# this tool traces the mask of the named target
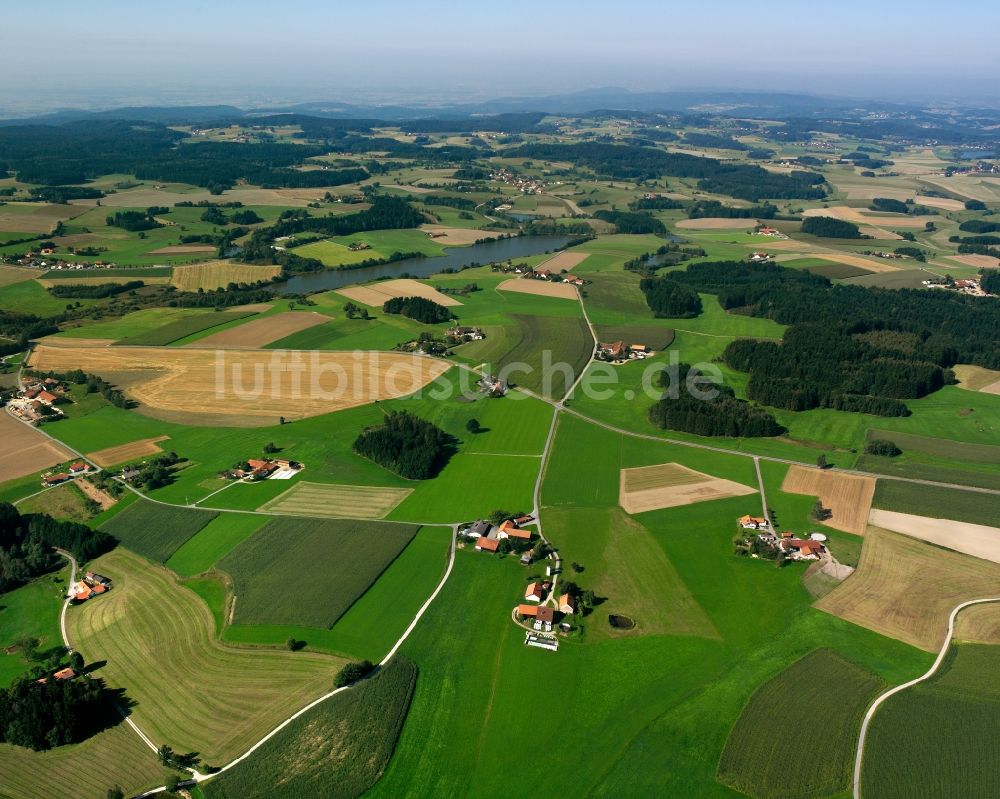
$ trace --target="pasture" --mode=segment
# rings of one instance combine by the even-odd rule
[[[33,664],[26,660],[20,652],[10,650],[20,638],[29,636],[38,638],[40,642],[39,651],[43,653],[62,645],[59,623],[59,614],[66,591],[69,573],[68,566],[62,570],[43,575],[13,590],[0,595],[0,688],[7,687],[13,680],[29,670]]]
[[[378,519],[384,518],[401,502],[412,493],[413,489],[370,486],[350,486],[299,481],[285,492],[263,504],[259,510],[286,515],[296,515],[333,518]]]
[[[163,452],[159,444],[170,438],[167,436],[159,436],[151,438],[143,439],[87,453],[87,458],[92,461],[98,466],[104,468],[136,460]]]
[[[261,348],[273,342],[287,337],[329,321],[329,317],[319,313],[303,311],[290,311],[262,317],[240,325],[207,336],[187,345],[204,348],[253,349]]]
[[[159,327],[149,330],[121,339],[117,343],[121,345],[136,346],[164,346],[189,336],[243,319],[254,314],[246,312],[233,311],[223,312],[204,312],[179,318]]]
[[[56,441],[49,438],[38,430],[14,418],[4,409],[0,408],[0,437],[5,443],[4,448],[6,457],[0,462],[0,483],[27,476],[56,465],[70,458],[72,453]]]
[[[719,765],[719,780],[744,794],[762,799],[822,799],[843,792],[851,783],[856,744],[864,711],[884,685],[875,675],[830,650],[818,648],[757,689],[743,710],[727,740]],[[782,752],[800,745],[804,751],[792,756],[783,756]],[[823,751],[820,757],[808,753],[814,746]]]
[[[41,345],[32,352],[32,368],[61,372],[76,368],[128,382],[126,393],[152,415],[193,425],[260,426],[277,423],[279,418],[298,419],[365,404],[376,400],[410,394],[447,370],[448,366],[436,360],[396,353],[369,353],[362,359],[348,353],[320,352],[296,362],[288,361],[283,369],[271,367],[282,355],[271,351],[215,351],[209,353],[202,349],[142,347],[116,348],[81,347],[72,349]],[[243,382],[252,375],[249,387]]]
[[[204,526],[174,551],[166,562],[166,566],[182,577],[189,577],[209,571],[215,563],[248,537],[262,527],[268,520],[267,516],[250,514],[230,513],[219,513]]]
[[[522,293],[540,296],[574,300],[579,296],[575,286],[567,284],[535,279],[516,278],[504,281],[497,286],[497,290],[518,293]]]
[[[830,518],[823,520],[824,524],[835,529],[860,535],[865,532],[876,484],[875,478],[847,474],[815,468],[794,465],[789,468],[781,488],[787,492],[818,497],[824,508],[831,512]]]
[[[624,510],[631,514],[707,501],[757,493],[754,489],[740,483],[715,477],[695,471],[676,463],[667,463],[658,465],[624,469],[620,471],[619,503]]]
[[[39,277],[38,271],[20,267],[2,265],[0,268],[0,287],[11,285]]]
[[[288,624],[330,628],[376,580],[412,539],[418,528],[412,525],[366,521],[295,519],[273,518],[218,562],[218,568],[232,577],[235,597],[234,624]]]
[[[995,595],[1000,573],[1000,565],[936,547],[928,543],[872,526],[866,534],[859,565],[856,573],[816,603],[814,607],[928,651],[937,651],[944,639],[948,614],[953,607],[963,600]]]
[[[324,692],[343,661],[324,655],[305,652],[251,651],[225,646],[216,640],[215,623],[209,609],[194,592],[178,584],[172,573],[120,548],[94,562],[95,569],[114,578],[115,588],[98,602],[89,602],[71,609],[67,619],[70,641],[89,661],[106,660],[101,675],[111,687],[123,687],[134,702],[132,718],[153,741],[167,743],[179,752],[197,751],[208,764],[221,764],[241,753],[289,713]]]
[[[204,784],[202,790],[206,799],[299,799],[306,796],[317,799],[353,799],[363,794],[377,782],[390,760],[409,708],[417,678],[417,666],[405,657],[397,657],[371,677],[326,700],[293,722],[241,764]]]
[[[62,484],[26,499],[18,504],[18,509],[22,514],[37,513],[43,513],[58,519],[82,522],[87,521],[91,515],[87,508],[85,496],[75,481]]]
[[[138,501],[102,525],[101,529],[119,540],[123,546],[152,561],[166,562],[179,547],[217,517],[215,512],[174,506],[169,506],[147,501]]]
[[[1000,527],[990,526],[956,521],[944,518],[932,518],[905,513],[875,509],[871,513],[870,521],[873,525],[922,540],[943,548],[966,554],[996,563],[1000,563]],[[948,509],[941,509],[946,514]]]
[[[247,284],[271,281],[281,273],[281,266],[263,266],[243,264],[222,260],[174,267],[171,279],[172,285],[181,290],[194,292],[200,289],[207,291],[227,287],[230,283]]]
[[[461,306],[463,303],[453,297],[443,294],[432,287],[419,281],[410,279],[396,279],[394,280],[381,281],[361,286],[353,286],[336,290],[336,293],[356,302],[379,308],[388,300],[398,297],[423,297],[445,307]]]
[[[1000,772],[995,768],[997,741],[1000,736],[1000,663],[998,646],[969,645],[953,646],[938,674],[930,680],[892,697],[879,709],[870,726],[862,769],[862,796],[883,799],[937,799],[941,797],[961,797],[965,799],[986,799],[1000,795]]]
[[[67,328],[50,338],[45,338],[46,342],[60,341],[68,346],[75,340],[105,339],[116,341],[148,333],[173,322],[191,317],[202,318],[209,314],[203,309],[165,307],[167,308],[149,308],[131,312],[116,318],[104,319],[80,326]]]

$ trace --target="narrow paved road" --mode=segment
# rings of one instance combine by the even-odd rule
[[[769,512],[769,508],[766,496],[765,488],[760,465],[760,457],[754,456],[753,460],[761,499],[763,516],[767,523],[767,527],[774,533],[774,527]]]
[[[60,617],[60,626],[63,645],[68,649],[72,651],[66,628],[66,614],[72,598],[72,586],[75,584],[78,567],[77,561],[73,555],[67,551],[57,548],[56,551],[70,562],[71,566],[71,573],[67,590],[67,594],[62,607]]]
[[[944,660],[951,646],[957,616],[964,609],[975,605],[1000,602],[1000,597],[991,597],[972,600],[961,603],[952,610],[949,616],[946,636],[936,659],[928,671],[922,676],[888,690],[876,698],[866,713],[862,723],[857,746],[853,780],[853,799],[860,799],[860,786],[864,747],[869,726],[878,708],[891,697],[933,677]]]

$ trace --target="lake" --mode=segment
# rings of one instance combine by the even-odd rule
[[[279,291],[283,294],[305,294],[340,288],[351,284],[362,283],[385,277],[397,277],[404,273],[424,279],[447,269],[457,270],[476,264],[486,264],[502,262],[558,250],[573,240],[570,236],[547,235],[543,236],[523,236],[478,243],[470,246],[450,249],[443,255],[423,258],[412,258],[391,263],[352,269],[330,269],[296,275],[280,285]]]

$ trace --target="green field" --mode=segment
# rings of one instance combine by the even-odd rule
[[[414,229],[384,230],[371,231],[314,242],[294,248],[294,253],[305,258],[315,258],[330,266],[347,266],[371,259],[386,259],[396,253],[420,253],[427,256],[442,255],[446,249],[422,231]],[[363,242],[369,245],[369,249],[353,251],[348,248],[355,242]]]
[[[130,336],[117,342],[122,345],[137,346],[163,346],[195,334],[226,325],[253,315],[251,312],[210,312],[182,318],[157,328]]]
[[[59,614],[66,592],[69,575],[68,567],[58,572],[43,575],[20,587],[0,595],[0,688],[8,686],[12,681],[29,670],[32,665],[18,652],[7,652],[8,648],[23,637],[34,637],[40,641],[38,652],[44,653],[63,645],[59,625]]]
[[[94,305],[98,300],[57,298],[51,295],[47,290],[34,280],[0,286],[0,310],[43,316],[52,316],[62,313],[70,303],[74,304],[79,302],[84,306]]]
[[[108,339],[119,340],[148,333],[169,323],[193,317],[198,318],[208,315],[203,309],[181,308],[171,308],[152,308],[134,311],[113,319],[103,319],[92,323],[65,329],[58,334],[59,337]]]
[[[165,505],[141,500],[102,525],[101,529],[117,538],[126,547],[150,560],[166,562],[176,550],[215,518],[217,514],[213,512]]]
[[[205,784],[202,791],[207,799],[272,799],[310,797],[318,799],[353,799],[361,795],[377,782],[389,761],[408,711],[417,677],[417,667],[405,657],[397,657],[373,676],[325,701],[293,722],[255,753],[253,757]]]
[[[67,621],[70,639],[89,661],[107,661],[99,673],[111,687],[123,687],[134,704],[131,717],[152,740],[167,743],[179,752],[197,751],[207,764],[220,764],[239,754],[286,717],[291,709],[300,708],[327,689],[342,660],[313,652],[249,651],[222,645],[216,637],[212,615],[197,594],[179,585],[172,573],[120,548],[94,562],[95,569],[114,578],[114,589],[104,596],[71,609]]]
[[[761,799],[821,799],[843,792],[850,784],[857,740],[864,711],[884,686],[876,676],[829,650],[820,649],[811,653],[759,688],[750,699],[729,736],[719,764],[719,779],[740,791]],[[803,751],[782,753],[790,745],[803,747]],[[811,756],[814,744],[822,757]]]
[[[965,799],[986,799],[1000,795],[1000,772],[996,768],[996,743],[1000,734],[1000,651],[997,646],[965,644],[953,647],[937,675],[930,680],[892,697],[879,709],[872,722],[867,739],[862,772],[862,796],[883,799],[937,799],[941,797],[961,797]]]
[[[268,520],[268,516],[233,513],[220,513],[178,548],[166,562],[167,566],[183,577],[188,577],[206,572],[222,557],[265,524]]]
[[[239,545],[218,563],[218,568],[232,576],[236,603],[233,619],[236,624],[286,624],[330,628],[376,580],[412,539],[418,529],[414,526],[367,521],[274,518]]]
[[[880,509],[936,518],[945,518],[968,523],[996,526],[1000,523],[1000,495],[960,490],[885,479],[879,479],[877,483],[872,506]]]

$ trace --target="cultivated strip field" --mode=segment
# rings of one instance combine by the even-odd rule
[[[892,260],[884,259],[868,258],[848,253],[815,253],[815,257],[832,262],[853,265],[864,269],[869,272],[880,272],[897,271],[900,267],[894,264]]]
[[[790,493],[803,494],[818,497],[825,508],[832,512],[832,517],[824,521],[827,526],[850,533],[863,534],[866,528],[876,483],[874,478],[847,474],[794,465],[789,468],[782,485],[782,490]]]
[[[459,301],[438,291],[432,287],[418,281],[410,279],[398,279],[375,283],[365,286],[354,286],[347,288],[337,289],[336,292],[352,300],[371,306],[381,307],[387,300],[399,297],[422,297],[447,307],[463,305]]]
[[[560,272],[563,270],[571,270],[589,257],[589,253],[583,252],[563,251],[540,263],[535,269],[546,269],[555,272]]]
[[[556,283],[548,281],[535,279],[516,278],[504,281],[497,286],[498,290],[574,300],[578,298],[578,293],[574,286],[564,283]]]
[[[754,489],[739,483],[698,472],[676,463],[624,469],[620,470],[620,484],[619,503],[626,512],[634,514],[652,510],[687,505],[693,503],[756,493]]]
[[[188,244],[170,245],[149,252],[148,255],[194,254],[206,253],[211,253],[216,251],[216,247],[210,245]]]
[[[805,217],[829,217],[851,222],[860,225],[869,225],[880,227],[888,225],[901,228],[924,228],[926,221],[926,217],[912,216],[903,214],[881,213],[873,212],[847,206],[834,206],[827,208],[819,208],[807,209],[801,214]]]
[[[120,284],[140,280],[147,285],[162,285],[170,282],[170,277],[161,275],[148,277],[142,276],[120,276],[112,275],[107,277],[40,278],[35,281],[45,288],[60,285],[83,286],[89,285]]]
[[[234,349],[259,349],[272,342],[317,325],[330,321],[330,317],[314,312],[303,312],[291,311],[258,319],[212,334],[188,345],[192,347]]]
[[[41,272],[12,266],[0,265],[0,287],[11,285],[37,277]]]
[[[872,509],[870,516],[871,524],[929,542],[938,546],[967,554],[975,557],[1000,563],[1000,528],[989,526],[876,509]]]
[[[160,436],[152,438],[143,439],[89,453],[86,457],[102,468],[116,465],[159,453],[163,451],[158,444],[165,440],[169,440],[169,436]]]
[[[702,230],[723,230],[727,229],[738,230],[751,229],[756,227],[759,222],[755,219],[723,218],[704,217],[696,219],[687,219],[681,220],[676,223],[676,227],[681,229]]]
[[[893,638],[901,640],[930,652],[937,652],[943,643],[948,615],[954,606],[965,600],[996,595],[1000,577],[1000,565],[959,553],[946,551],[925,542],[869,525],[858,568],[853,575],[816,603],[814,607]]]
[[[3,442],[4,457],[0,462],[0,483],[37,472],[62,462],[71,457],[72,453],[34,428],[13,418],[5,409],[0,408],[0,438]]]
[[[283,362],[282,352],[253,350],[219,351],[189,348],[139,347],[117,348],[59,348],[43,345],[34,349],[31,360],[32,368],[64,372],[75,368],[100,375],[113,382],[126,384],[126,393],[144,406],[152,416],[160,412],[192,424],[208,422],[225,426],[258,426],[277,423],[279,415],[289,419],[304,418],[412,393],[446,371],[448,365],[435,360],[397,353],[357,353],[318,352],[298,357],[303,368],[271,368]]]
[[[299,482],[285,492],[261,506],[259,510],[288,515],[299,515],[337,518],[382,519],[412,493],[414,489],[340,485]]]
[[[88,661],[107,661],[100,674],[112,687],[123,687],[135,702],[131,717],[154,742],[170,744],[177,752],[198,751],[205,762],[218,765],[240,754],[293,711],[329,689],[331,679],[343,661],[322,654],[239,649],[222,645],[215,637],[215,622],[209,609],[195,593],[179,585],[174,574],[121,548],[95,561],[94,568],[114,579],[115,588],[98,602],[92,601],[71,609],[67,619],[70,640]]]
[[[270,280],[279,275],[281,271],[281,266],[261,266],[235,263],[230,261],[210,261],[205,263],[174,267],[172,274],[171,283],[179,289],[188,291],[209,290],[226,287],[230,283],[253,283]]]
[[[987,255],[969,254],[963,255],[951,255],[947,256],[948,260],[954,261],[977,268],[995,268],[1000,267],[1000,259]]]

